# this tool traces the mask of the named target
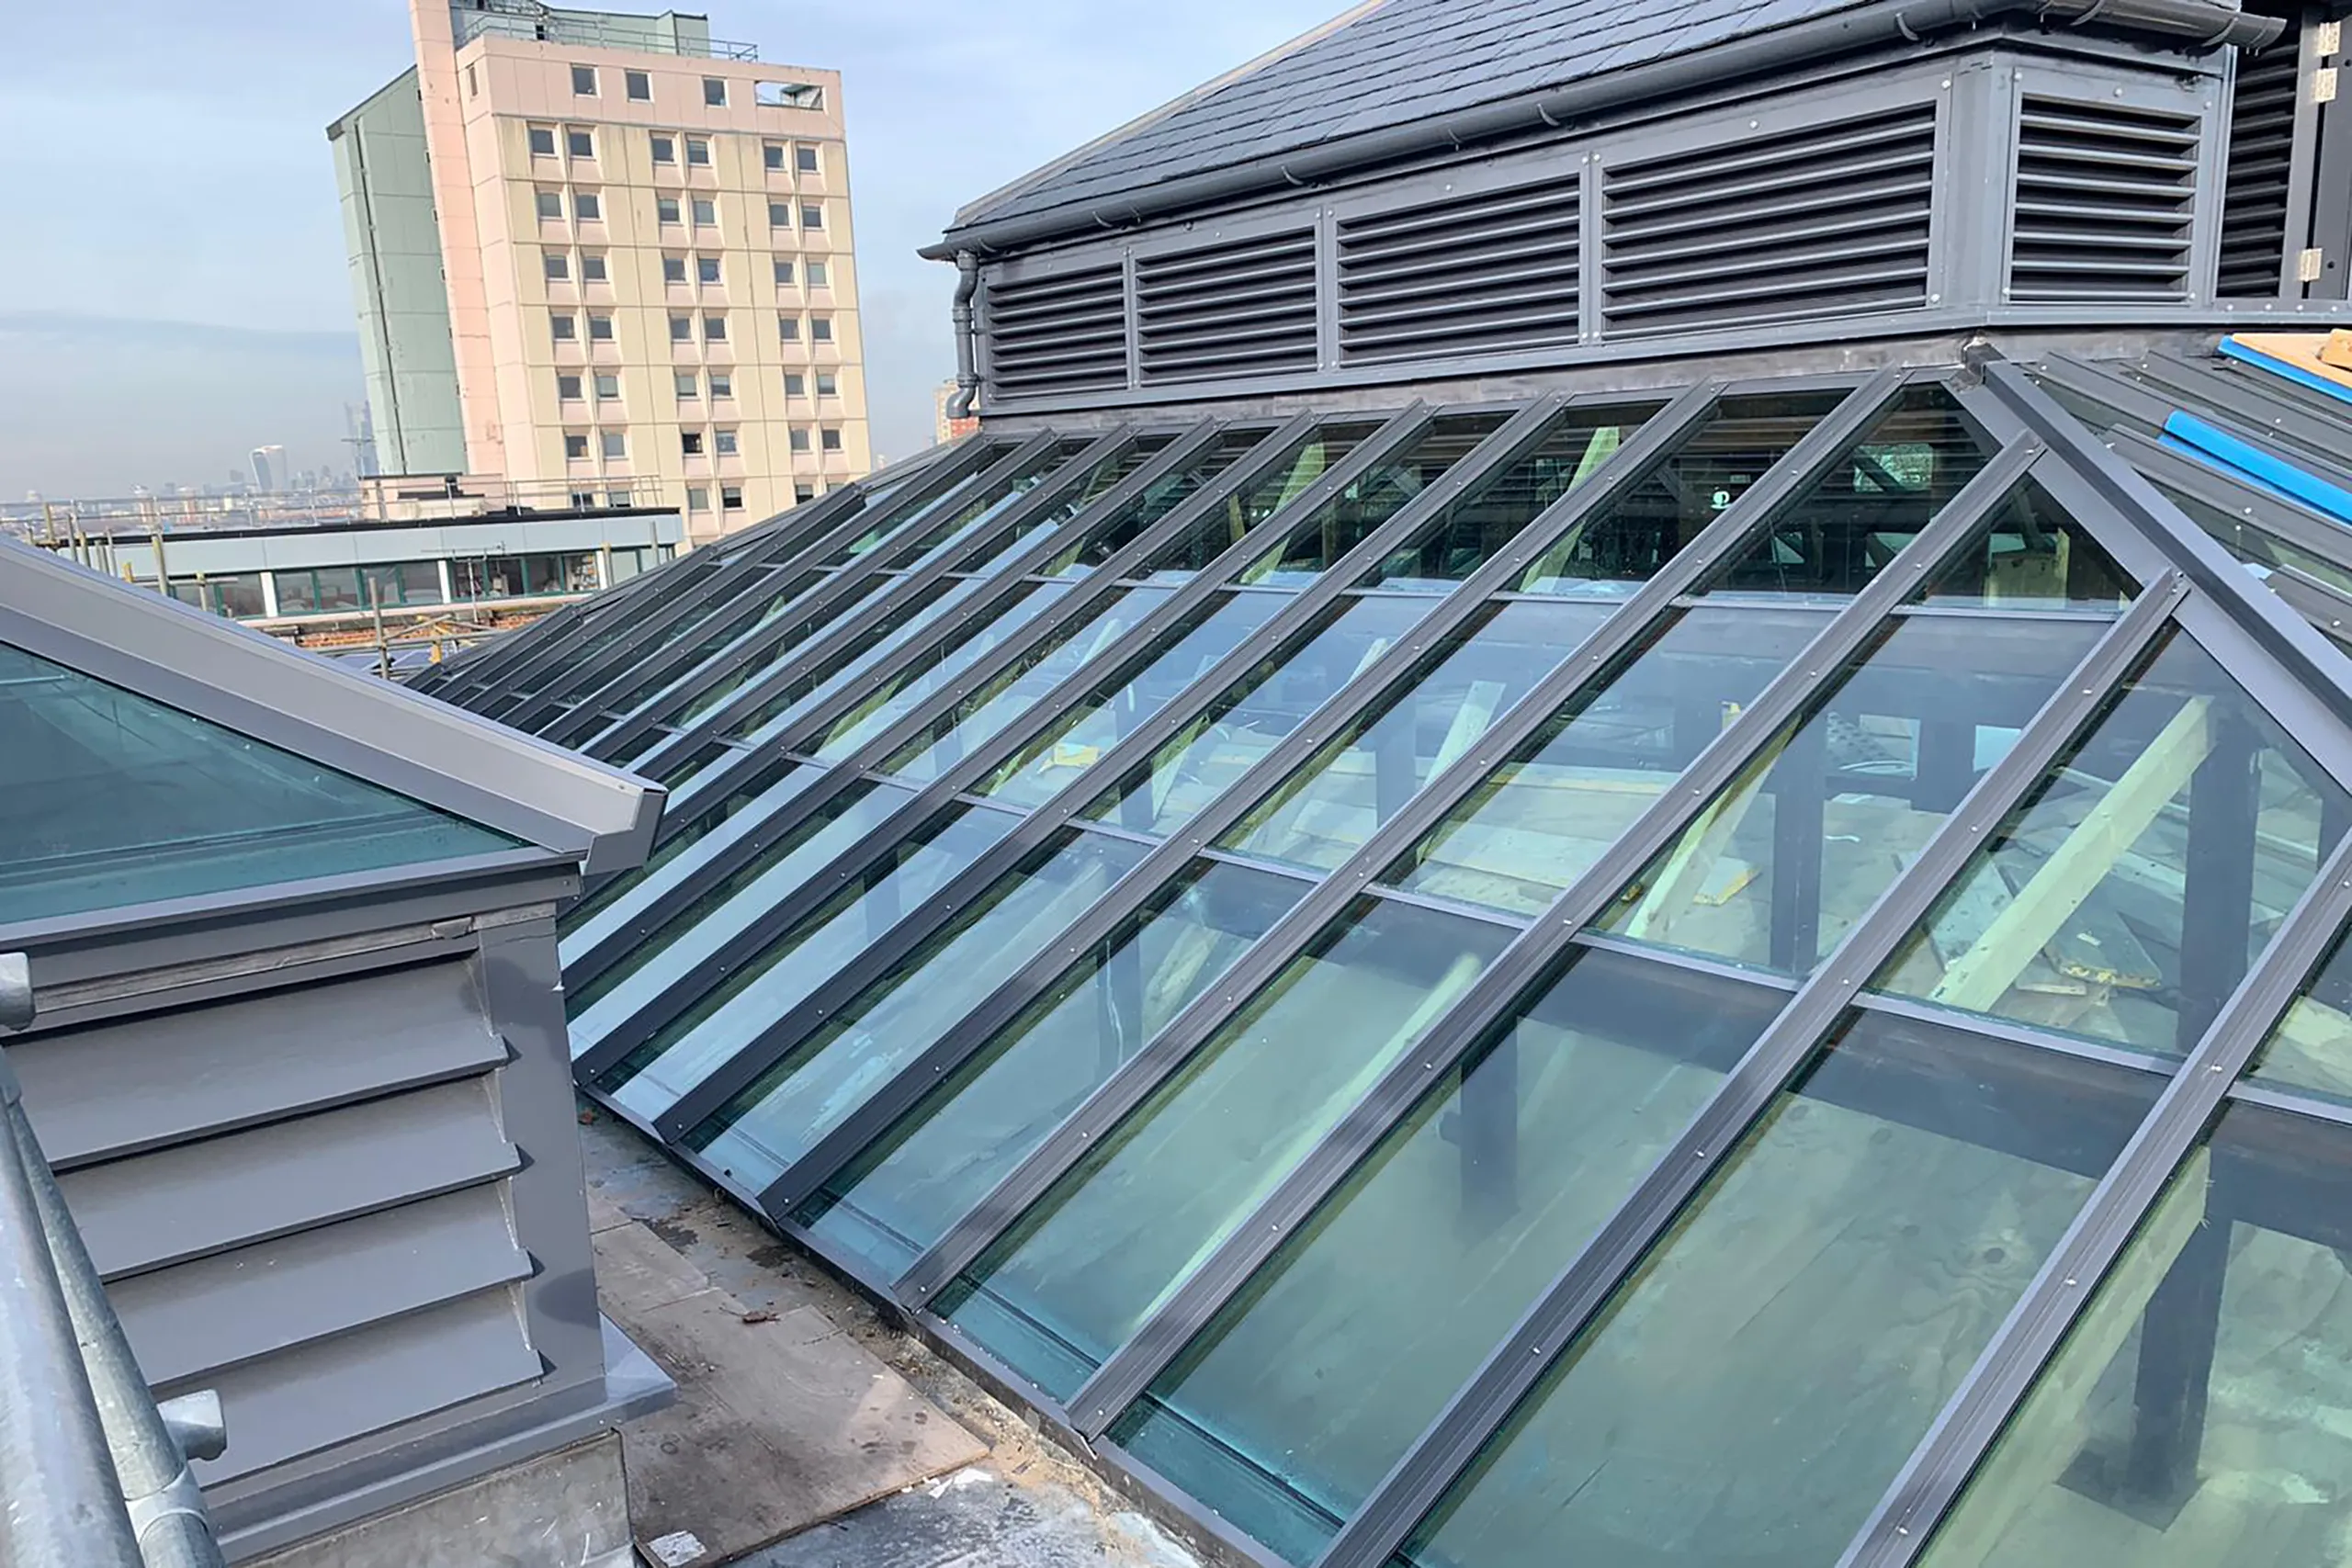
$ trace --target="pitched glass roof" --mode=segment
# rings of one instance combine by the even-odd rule
[[[1316,416],[980,436],[801,509],[453,663],[430,684],[674,785],[651,863],[596,885],[562,919],[575,1068],[590,1093],[1030,1399],[1057,1427],[1243,1551],[1306,1566],[1733,1562],[1776,1567],[1993,1562],[2181,1561],[2233,1532],[2352,1529],[2352,1456],[2262,1378],[2286,1325],[2320,1322],[2352,1126],[2352,1028],[2335,937],[2352,917],[2352,668],[2317,637],[2343,586],[2289,560],[2352,561],[2309,505],[2167,439],[2159,398],[2318,416],[2216,362],[2140,368],[2050,363]],[[2197,1478],[2294,1465],[2314,1514]],[[2187,1194],[2239,1226],[2228,1247],[2173,1216]]]

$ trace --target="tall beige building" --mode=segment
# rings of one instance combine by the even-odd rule
[[[492,477],[589,505],[651,493],[682,510],[695,542],[759,520],[869,470],[870,459],[846,155],[837,73],[761,62],[752,47],[712,39],[706,17],[563,11],[521,0],[410,0],[417,64],[328,129],[335,152],[373,420],[386,472]]]

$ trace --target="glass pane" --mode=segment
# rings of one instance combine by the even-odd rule
[[[2276,1088],[2301,1091],[2344,1103],[2352,1103],[2352,941],[2340,936],[2323,964],[2293,1002],[2266,1043],[2250,1076],[2255,1080]]]
[[[1418,908],[1365,898],[1332,925],[1308,953],[1294,961],[1042,1200],[942,1300],[940,1311],[1049,1393],[1065,1398],[1255,1206],[1291,1167],[1468,987],[1510,936],[1497,927]]]
[[[1623,498],[1564,537],[1530,566],[1517,586],[1528,592],[1621,596],[1652,575],[1781,459],[1820,419],[1843,400],[1840,392],[1826,392],[1724,399],[1711,416]]]
[[[2178,1055],[2195,1041],[2312,877],[2347,818],[2347,797],[2192,639],[2179,633],[2112,699],[2085,737],[2009,815],[1873,984],[1939,1005],[2103,1039],[2159,1055]]]
[[[1436,419],[1422,434],[1372,467],[1286,530],[1284,539],[1242,571],[1243,582],[1305,582],[1325,570],[1427,489],[1505,422],[1505,415],[1494,413]]]
[[[559,916],[560,953],[567,964],[638,918],[650,902],[691,876],[745,836],[755,831],[773,811],[825,775],[825,770],[786,764],[769,781],[756,801],[732,814],[712,810],[695,819],[677,818],[685,826],[654,852],[644,866],[621,874]]]
[[[929,504],[904,513],[892,513],[827,559],[825,565],[839,566],[873,549],[910,527],[922,529],[911,547],[910,566],[920,565],[948,550],[1012,508],[1065,462],[1084,449],[1089,443],[1073,438],[1059,441],[1024,462],[1012,477],[986,484],[976,475]]]
[[[746,1184],[764,1185],[843,1120],[887,1079],[928,1047],[1031,958],[1148,852],[1147,846],[1094,833],[1065,833],[1050,850],[1003,877],[925,942],[889,976],[867,988],[782,1061],[691,1134],[687,1142]]]
[[[1985,770],[2000,760],[2102,629],[2081,621],[2005,623],[1990,637],[1982,624],[1945,617],[1902,619],[1826,690],[1808,716],[1788,728],[1644,871],[1596,924],[1633,939],[1800,974],[1826,954],[1921,850]]]
[[[2040,485],[2030,482],[2014,492],[1995,511],[1990,530],[1979,544],[1930,581],[1919,600],[1934,604],[1977,604],[2007,608],[2122,608],[2139,588],[2090,534],[2057,506]]]
[[[1113,514],[1089,529],[1084,538],[1043,570],[1044,576],[1080,575],[1098,569],[1256,446],[1268,434],[1262,426],[1226,431],[1210,441],[1195,456],[1153,483]]]
[[[1741,708],[1826,624],[1826,616],[1806,612],[1699,610],[1680,615],[1662,633],[1572,700],[1383,877],[1393,885],[1525,915],[1539,914],[1637,818]]]
[[[1767,534],[1714,577],[1702,592],[1851,595],[1871,581],[1984,466],[1991,452],[1944,386],[1932,384],[1905,389],[1865,435],[1777,516]]]
[[[1199,861],[1065,973],[1028,1008],[795,1215],[822,1238],[893,1277],[904,1271],[1151,1037],[1211,985],[1307,890],[1300,882],[1233,864]]]
[[[2261,529],[2248,507],[2245,515],[2234,515],[2159,482],[2156,488],[2196,524],[2223,546],[2236,559],[2268,569],[2290,568],[2339,591],[2352,594],[2352,572],[2286,542]]]
[[[1619,953],[1582,951],[1523,1012],[1446,1074],[1113,1430],[1114,1440],[1281,1555],[1304,1568],[1673,1141],[1787,999],[1782,993],[1674,970]]]
[[[1340,864],[1438,773],[1462,758],[1490,727],[1595,631],[1607,613],[1601,606],[1523,601],[1492,606],[1474,628],[1457,635],[1434,669],[1375,713],[1361,720],[1218,841],[1221,848],[1327,871]]]
[[[2144,1114],[2160,1080],[2142,1074],[1866,1014],[1762,1118],[1727,1163],[1416,1532],[1401,1558],[1422,1568],[1551,1568],[1557,1563],[1739,1563],[1742,1568],[1819,1568],[1834,1562]]]
[[[1171,436],[1153,434],[1137,439],[1118,455],[1097,465],[1083,480],[1059,501],[1024,520],[1017,529],[1010,530],[975,566],[984,570],[1006,563],[1020,546],[1071,520],[1136,472],[1169,445]]]
[[[935,624],[948,616],[989,582],[986,578],[944,579],[897,606],[866,634],[870,639],[856,649],[838,652],[820,666],[786,684],[725,728],[723,735],[756,744],[782,732],[799,716]],[[886,585],[897,587],[899,579],[884,579]]]
[[[2352,1404],[2352,1302],[2344,1258],[2352,1252],[2352,1146],[2344,1128],[2250,1105],[2233,1104],[2175,1177],[1923,1553],[1923,1568],[2057,1568],[2112,1564],[2141,1568],[2339,1568],[2352,1536],[2352,1435],[2343,1417]]]
[[[1208,671],[1283,606],[1283,597],[1267,593],[1238,593],[1208,600],[1160,639],[1163,648],[1143,670],[1119,683],[1101,688],[1035,739],[978,789],[980,793],[1009,803],[1033,807],[1043,804],[1099,761],[1104,753]]]
[[[519,841],[12,647],[0,645],[0,818],[5,818],[6,852],[0,859],[0,922],[13,922],[503,851]]]
[[[885,771],[924,782],[939,777],[1058,686],[1101,658],[1173,595],[1170,588],[1140,587],[1114,594],[1103,605],[1081,617],[1079,625],[1055,632],[935,720],[924,734],[910,740],[884,763]]]
[[[910,713],[1029,621],[1049,609],[1069,591],[1065,585],[1053,583],[1030,586],[1013,603],[940,640],[899,673],[865,694],[864,701],[836,719],[814,752],[819,760],[833,763],[852,754]]]
[[[913,798],[910,790],[861,782],[843,791],[808,818],[707,889],[661,927],[635,940],[625,955],[587,984],[566,993],[573,1055],[584,1053],[612,1029],[684,977]]]
[[[1206,805],[1428,613],[1431,603],[1416,598],[1354,599],[1327,620],[1320,631],[1272,654],[1159,750],[1152,760],[1087,808],[1085,817],[1114,821],[1133,831],[1165,835]]]
[[[810,992],[1016,826],[1018,818],[991,809],[951,812],[894,848],[854,886],[843,887],[596,1079],[597,1086],[642,1116],[657,1116],[808,997]]]
[[[1255,528],[1282,512],[1379,427],[1368,422],[1323,425],[1286,458],[1224,501],[1176,539],[1159,548],[1144,564],[1137,575],[1186,577],[1201,570]]]
[[[852,613],[860,604],[893,584],[890,578],[876,578],[846,585],[831,602],[811,615],[801,605],[830,578],[811,573],[813,580],[796,598],[784,618],[799,616],[797,624],[779,634],[769,620],[741,632],[728,648],[684,666],[682,673],[641,699],[630,696],[635,705],[625,712],[628,718],[647,712],[689,724],[721,705],[736,691],[795,658],[803,645]],[[707,665],[732,658],[736,663],[723,677],[685,701],[675,695],[707,672]],[[735,647],[756,638],[766,639],[766,646],[754,657],[741,657]]]

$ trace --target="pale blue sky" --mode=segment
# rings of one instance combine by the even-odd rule
[[[0,496],[123,493],[134,483],[218,481],[252,445],[283,443],[295,467],[336,463],[342,401],[360,399],[351,302],[325,126],[406,65],[410,50],[405,0],[94,0],[94,4],[8,4],[0,57],[0,208],[10,241],[0,248]],[[1199,0],[1179,6],[1065,0],[707,0],[715,35],[756,42],[764,60],[839,68],[843,73],[876,445],[899,456],[928,441],[931,388],[953,367],[946,324],[952,270],[914,257],[960,204],[1327,18],[1346,0]],[[125,324],[153,321],[209,330],[150,332]]]

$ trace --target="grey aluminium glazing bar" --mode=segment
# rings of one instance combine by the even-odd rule
[[[941,1291],[1127,1113],[1312,942],[1324,926],[1393,861],[1476,788],[1505,756],[1674,612],[1674,602],[1772,521],[1776,513],[1860,436],[1900,389],[1902,377],[1883,371],[1850,395],[1607,619],[1589,639],[1501,717],[1466,755],[1409,799],[1398,814],[1243,954],[1220,982],[1170,1022],[907,1271],[898,1287],[901,1302],[920,1305]],[[1211,836],[1203,827],[1186,833],[1187,847],[1196,849]]]
[[[2153,583],[2077,665],[2058,693],[2025,728],[2009,751],[1978,781],[1906,871],[1885,890],[1792,999],[1627,1201],[1581,1250],[1334,1538],[1317,1568],[1357,1568],[1385,1563],[1563,1351],[1602,1308],[1817,1047],[1819,1040],[2022,796],[2095,717],[2111,692],[2155,645],[2187,590],[2178,573]],[[1465,998],[1446,1022],[1457,1036],[1476,1034],[1506,1018],[1518,995],[1497,988]],[[1578,925],[1615,890],[1594,893],[1589,878],[1576,910],[1555,906],[1541,924],[1558,931]]]
[[[847,997],[892,970],[948,918],[1042,845],[1111,784],[1139,765],[1265,660],[1265,650],[1305,634],[1361,580],[1477,479],[1511,463],[1541,442],[1564,400],[1555,394],[1521,408],[1411,501],[1408,501],[1329,567],[1176,700],[1147,719],[983,853],[941,891],[842,966],[808,1000],[729,1059],[655,1122],[664,1139],[681,1135],[773,1066],[799,1037],[831,1013],[836,997]],[[1099,682],[1072,679],[1055,691],[1053,703],[1040,703],[1047,725],[1056,713],[1084,702]],[[1268,538],[1243,538],[1231,548],[1257,560],[1268,552]],[[813,878],[796,897],[813,908],[831,888]],[[965,788],[965,769],[954,769],[941,783]],[[1318,508],[1295,510],[1305,525]],[[887,822],[865,844],[892,832]],[[1335,712],[1329,697],[1314,710]],[[1012,748],[999,748],[997,757],[1012,756]]]
[[[1571,945],[1573,937],[1773,739],[1891,619],[1919,581],[1973,537],[1992,509],[2007,498],[2042,450],[2038,443],[2017,443],[2000,451],[1942,510],[1917,539],[1867,586],[1767,689],[1743,716],[1529,931],[1500,956],[1462,1004],[1472,1009],[1482,989],[1512,999]],[[1234,1232],[1102,1366],[1070,1401],[1080,1429],[1096,1437],[1174,1358],[1449,1068],[1477,1043],[1484,1031],[1449,1016],[1385,1075]]]
[[[1840,1562],[1840,1568],[1904,1568],[1923,1551],[1939,1522],[2131,1239],[2298,993],[2352,918],[2352,835],[2338,843],[2323,871],[2165,1088],[2142,1124],[1941,1413]]]

